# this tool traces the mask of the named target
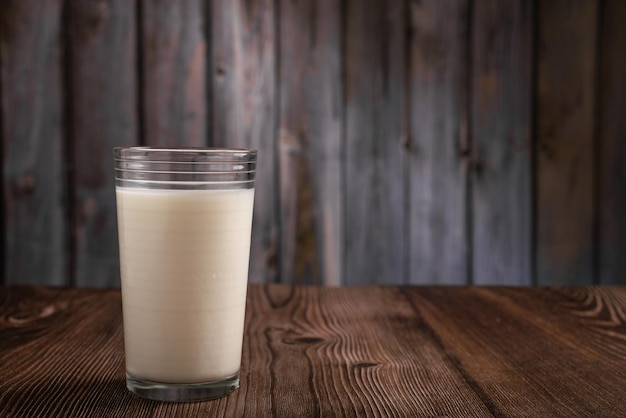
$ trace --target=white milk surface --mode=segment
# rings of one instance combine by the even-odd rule
[[[220,380],[236,373],[240,369],[251,230],[254,190],[141,190],[118,187],[116,191],[118,214],[122,284],[126,371],[136,378],[166,383],[193,383]]]

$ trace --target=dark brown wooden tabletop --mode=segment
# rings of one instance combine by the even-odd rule
[[[240,388],[228,397],[212,401],[193,403],[167,403],[140,399],[125,389],[121,300],[120,291],[34,287],[0,287],[0,417],[235,416],[265,417],[340,416],[381,416],[392,417],[433,416],[626,417],[626,287],[575,287],[555,288],[517,287],[373,287],[329,288],[276,285],[251,285],[249,289]]]

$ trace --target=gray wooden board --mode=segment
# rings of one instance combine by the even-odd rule
[[[537,169],[537,283],[543,285],[555,284],[578,285],[592,283],[593,248],[594,148],[595,56],[598,2],[583,0],[555,0],[538,3],[539,10],[537,52]]]
[[[474,284],[497,284],[527,285],[532,283],[532,128],[532,67],[533,17],[532,2],[521,0],[509,1],[485,0],[474,3],[472,45],[471,91],[473,154],[472,178],[472,276]]]
[[[406,224],[405,195],[405,162],[403,130],[404,121],[406,14],[404,2],[397,0],[386,2],[371,0],[364,1],[348,0],[347,5],[346,20],[345,75],[345,225],[345,284],[392,283],[403,283],[405,279]]]
[[[342,112],[340,18],[340,4],[333,0],[309,0],[296,2],[284,0],[280,2],[279,50],[280,58],[280,110],[279,143],[281,238],[282,255],[281,262],[281,277],[290,279],[297,283],[340,285],[342,270],[342,163],[341,122]]]
[[[4,236],[3,272],[6,284],[23,283],[34,283],[54,285],[69,285],[68,264],[68,224],[66,220],[66,186],[64,166],[64,145],[61,34],[61,18],[62,0],[12,0],[0,2],[0,62],[1,124],[2,152]]]
[[[468,159],[464,152],[468,149],[467,104],[468,2],[455,0],[410,2],[410,31],[411,35],[410,54],[410,136],[409,140],[410,166],[409,178],[410,224],[409,282],[413,284],[435,283],[440,284],[467,284],[467,273],[468,241],[466,223],[466,207]]]
[[[141,22],[142,97],[144,144],[152,146],[207,146],[206,42],[204,29],[206,15],[204,0],[152,1],[142,1]]]
[[[270,0],[252,2],[240,0],[231,1],[221,0],[210,0],[211,32],[211,110],[212,118],[210,143],[215,146],[248,147],[257,149],[259,154],[256,177],[250,272],[250,282],[273,282],[278,280],[279,260],[278,191],[277,181],[278,175],[276,149],[277,98],[276,93],[276,28],[274,2]]]
[[[75,281],[77,286],[95,286],[100,287],[119,286],[119,264],[112,150],[113,146],[126,146],[137,144],[136,44],[135,1],[117,0],[106,2],[85,2],[81,0],[73,0],[68,3],[70,69],[71,131],[73,166],[73,231],[75,239]]]
[[[600,80],[598,134],[600,150],[599,157],[599,177],[598,182],[600,186],[599,205],[599,280],[601,284],[626,284],[626,258],[624,254],[626,247],[626,24],[626,2],[619,0],[609,0],[604,3],[604,11],[602,19],[600,56]]]

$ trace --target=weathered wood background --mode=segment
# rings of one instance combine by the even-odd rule
[[[260,151],[250,281],[330,284],[403,283],[466,284],[561,284],[626,283],[626,4],[623,0],[388,0],[1,0],[0,5],[0,127],[2,174],[2,282],[87,286],[116,286],[119,278],[111,148],[116,145],[253,146]]]

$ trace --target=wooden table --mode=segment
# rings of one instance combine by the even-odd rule
[[[119,290],[99,290],[22,287],[0,288],[0,417],[103,416],[248,416],[252,417],[351,416],[435,416],[626,417],[626,287],[552,288],[481,287],[365,287],[343,288],[294,287],[282,285],[250,285],[240,389],[228,397],[208,402],[180,404],[142,400],[125,389],[121,302]]]

